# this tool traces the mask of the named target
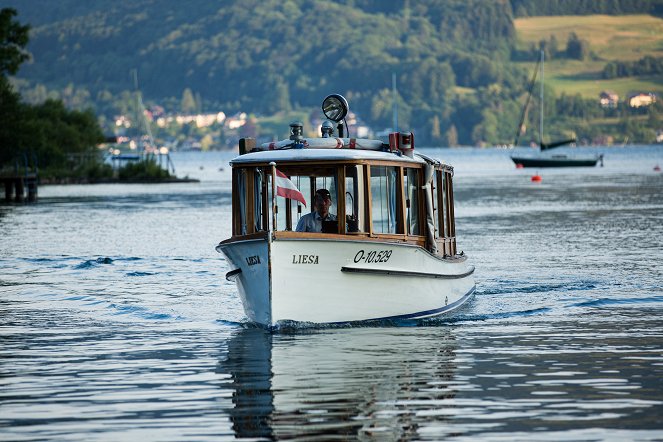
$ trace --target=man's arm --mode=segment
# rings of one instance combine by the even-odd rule
[[[306,220],[305,222],[306,215],[305,215],[301,217],[298,222],[295,231],[298,232],[305,232],[306,230]]]

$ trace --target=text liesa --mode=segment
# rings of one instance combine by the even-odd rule
[[[318,264],[319,262],[319,256],[317,255],[293,255],[293,259],[292,263],[295,264]]]

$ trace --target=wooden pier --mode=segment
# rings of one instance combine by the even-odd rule
[[[19,203],[26,202],[36,202],[38,195],[38,178],[36,173],[29,173],[24,175],[4,176],[0,176],[0,181],[4,184],[5,196],[4,201],[8,203],[15,202]]]

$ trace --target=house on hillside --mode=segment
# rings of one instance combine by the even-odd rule
[[[636,108],[645,106],[649,106],[656,102],[656,95],[653,93],[638,93],[629,95],[628,103],[629,107]]]
[[[618,104],[619,100],[618,94],[612,91],[602,91],[599,96],[600,102],[601,107],[606,108],[616,108]]]

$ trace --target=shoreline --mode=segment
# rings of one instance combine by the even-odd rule
[[[39,178],[39,185],[70,185],[93,184],[159,184],[182,183],[199,183],[200,179],[190,178],[185,178],[152,179],[131,179],[127,180],[113,179],[99,179],[77,178]]]

